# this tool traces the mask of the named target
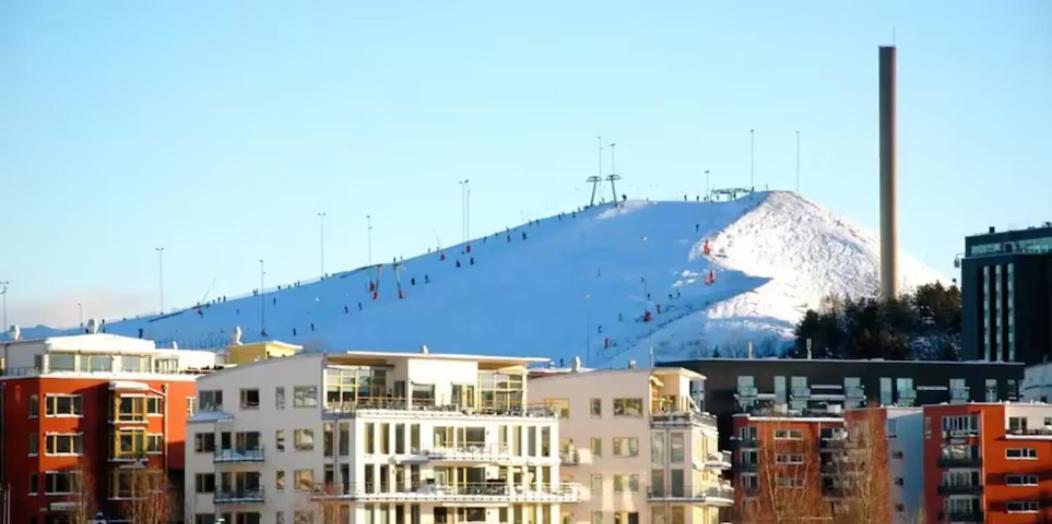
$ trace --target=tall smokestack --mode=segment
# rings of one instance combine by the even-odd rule
[[[897,296],[897,243],[896,196],[897,174],[896,105],[896,48],[892,46],[881,46],[879,50],[880,167],[880,184],[881,294],[884,298],[893,298]]]

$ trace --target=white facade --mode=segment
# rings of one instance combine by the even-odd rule
[[[559,413],[564,480],[582,485],[582,500],[577,505],[564,507],[565,522],[600,524],[706,524],[720,522],[720,509],[733,505],[733,494],[728,483],[721,479],[722,470],[730,468],[730,454],[718,450],[718,436],[715,418],[701,411],[691,397],[692,382],[699,386],[705,377],[681,368],[629,369],[568,372],[538,377],[531,382],[532,399],[543,401]]]
[[[885,430],[889,479],[890,513],[896,523],[911,524],[923,513],[924,492],[923,415],[921,407],[883,407],[886,416]]]
[[[313,523],[426,524],[470,522],[501,524],[556,524],[561,504],[577,500],[576,488],[559,482],[558,425],[549,411],[527,408],[526,368],[531,359],[453,355],[358,352],[342,354],[308,354],[260,361],[224,370],[200,380],[198,413],[188,426],[186,491],[192,522],[208,523],[220,515],[229,523]],[[221,406],[215,401],[220,390]]]
[[[127,378],[147,378],[156,374],[172,374],[210,370],[216,366],[216,353],[204,350],[184,350],[156,348],[155,341],[108,334],[84,334],[33,339],[0,342],[0,354],[5,376],[27,376],[44,374],[75,377],[84,375],[119,374]]]

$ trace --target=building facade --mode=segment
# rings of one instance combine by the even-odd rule
[[[186,491],[195,524],[211,524],[221,517],[229,524],[281,523],[300,524],[328,522],[438,524],[464,523],[553,524],[560,522],[562,505],[578,500],[576,487],[560,482],[559,427],[550,410],[528,406],[526,365],[537,359],[403,353],[351,352],[336,354],[308,354],[262,360],[226,369],[201,380],[197,413],[188,423]]]
[[[148,491],[171,488],[151,503],[156,507],[163,505],[175,516],[181,516],[185,427],[194,405],[195,379],[215,366],[213,352],[157,349],[152,341],[147,341],[102,333],[2,342],[3,372],[0,382],[0,433],[3,437],[0,470],[8,511],[6,522],[39,524],[62,523],[101,511],[112,522],[131,521],[143,507]]]
[[[976,360],[1021,362],[1035,364],[1047,361],[1052,352],[1052,225],[1046,223],[1043,227],[1012,231],[997,232],[991,227],[988,233],[966,237],[964,257],[960,260],[962,297],[962,353],[964,358]]]
[[[969,403],[960,405],[925,406],[923,410],[924,424],[924,457],[926,522],[979,523],[983,522],[1012,523],[1048,522],[1052,515],[1052,506],[1048,506],[1047,495],[1052,488],[1052,478],[1048,473],[1052,468],[1052,406],[1044,404],[1004,403]]]
[[[730,446],[729,437],[733,434],[732,419],[733,414],[780,409],[787,412],[822,414],[840,417],[845,410],[869,405],[909,407],[930,404],[1017,400],[1024,375],[1023,363],[809,359],[779,359],[711,358],[687,361],[660,363],[659,366],[683,367],[708,377],[704,384],[704,404],[707,410],[718,417],[722,446]]]
[[[705,377],[682,368],[629,368],[549,373],[534,378],[531,388],[534,399],[541,400],[559,414],[560,438],[559,448],[563,461],[563,479],[583,486],[581,502],[562,510],[569,521],[582,524],[714,524],[722,521],[721,512],[726,516],[733,499],[733,490],[721,477],[722,471],[730,467],[730,454],[719,450],[715,418],[704,412],[691,393],[700,390]]]

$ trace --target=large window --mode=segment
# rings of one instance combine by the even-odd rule
[[[522,374],[510,374],[487,371],[480,371],[478,376],[479,382],[479,390],[481,403],[480,407],[483,411],[492,412],[507,412],[523,409],[523,401],[524,379]]]
[[[638,475],[634,474],[616,474],[613,476],[614,482],[614,493],[633,492],[637,492],[639,488]]]
[[[113,371],[113,357],[110,355],[81,355],[81,368],[86,371],[93,373],[109,373]]]
[[[46,395],[46,416],[82,416],[82,397],[79,395]]]
[[[211,453],[215,451],[215,434],[210,432],[206,433],[196,433],[194,436],[195,452],[202,453],[206,452]]]
[[[199,393],[198,407],[200,411],[217,411],[222,410],[223,404],[223,399],[222,390],[201,390]]]
[[[590,450],[594,458],[595,457],[602,457],[602,437],[591,437],[590,440]]]
[[[304,450],[313,450],[314,446],[314,435],[312,429],[294,429],[294,445],[295,449],[303,451]]]
[[[44,474],[44,492],[49,495],[68,494],[76,492],[79,488],[80,484],[80,476],[78,471],[74,470],[65,470],[61,471],[49,471]]]
[[[602,403],[601,399],[597,398],[591,398],[590,401],[590,415],[597,418],[602,416]]]
[[[163,411],[162,403],[162,399],[158,397],[147,397],[139,395],[121,395],[114,398],[114,407],[116,414],[114,420],[124,422],[138,422],[145,421],[148,415],[161,415]]]
[[[122,429],[114,431],[112,447],[112,458],[119,460],[128,460],[140,458],[146,454],[158,454],[162,452],[163,438],[161,434],[146,433],[143,429]]]
[[[557,414],[559,418],[566,419],[570,418],[570,403],[568,399],[545,399],[544,404],[555,413]]]
[[[652,463],[660,464],[665,462],[665,444],[666,440],[664,432],[653,432],[651,436],[651,459]]]
[[[318,395],[317,386],[294,386],[294,407],[298,408],[307,407],[316,407],[318,404]]]
[[[1036,448],[1008,448],[1006,451],[1006,459],[1017,459],[1032,460],[1037,459],[1037,452]]]
[[[387,397],[387,378],[388,370],[383,367],[367,367],[330,367],[326,369],[326,404],[331,407],[335,407],[342,403],[369,402]]]
[[[76,372],[76,355],[71,353],[51,353],[49,356],[49,369],[53,372]]]
[[[777,440],[800,440],[803,438],[802,431],[798,429],[783,429],[779,430],[774,430],[774,438]]]
[[[942,417],[942,428],[944,435],[948,437],[955,436],[974,436],[979,434],[979,419],[978,415],[958,415],[956,416],[946,416]]]
[[[684,434],[681,432],[675,432],[670,434],[670,462],[677,463],[683,462],[685,458],[685,443]]]
[[[259,409],[260,400],[259,389],[254,388],[250,389],[240,389],[240,408],[245,410],[252,409]]]
[[[215,475],[212,473],[200,473],[195,475],[195,493],[214,493],[216,484],[215,481]]]
[[[638,438],[634,437],[613,437],[613,455],[619,457],[633,457],[638,456],[639,451],[638,446]]]
[[[613,414],[616,416],[627,416],[638,417],[643,415],[643,403],[641,398],[615,398],[613,401]]]
[[[140,373],[149,372],[148,359],[146,356],[132,355],[122,355],[120,358],[120,371],[127,373]]]
[[[46,434],[46,453],[49,455],[79,455],[82,451],[82,435],[78,433],[72,433],[68,434]]]
[[[294,470],[295,491],[310,491],[313,487],[313,470],[309,469]]]

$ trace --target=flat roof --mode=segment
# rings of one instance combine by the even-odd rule
[[[772,357],[756,358],[738,357],[718,358],[711,357],[705,358],[660,362],[656,362],[656,366],[663,367],[679,367],[695,363],[718,363],[722,362],[733,363],[835,363],[892,364],[915,365],[991,365],[1026,366],[1024,362],[1011,362],[976,360],[960,361],[925,360],[858,359],[840,359],[818,358],[813,359],[797,358],[782,358]]]
[[[525,357],[482,355],[447,353],[439,353],[376,351],[357,351],[353,350],[340,353],[325,353],[329,357],[344,357],[352,359],[360,359],[364,360],[380,358],[411,359],[458,360],[474,361],[488,364],[521,365],[549,362],[550,359],[542,357]]]
[[[673,366],[667,367],[641,368],[632,368],[582,369],[575,371],[565,368],[557,368],[553,370],[531,369],[530,373],[541,372],[535,375],[535,380],[544,380],[567,377],[641,373],[663,375],[676,374],[696,379],[705,379],[705,376],[697,372],[683,367]]]

